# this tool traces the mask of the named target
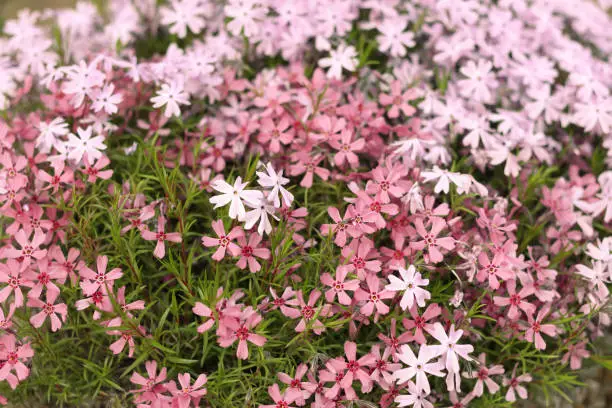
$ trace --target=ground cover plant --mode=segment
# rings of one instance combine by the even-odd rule
[[[612,277],[612,95],[610,1],[282,0],[120,0],[77,4],[75,9],[24,11],[2,23],[0,42],[0,330],[1,403],[13,406],[262,407],[510,407],[529,397],[544,404],[580,385],[578,371],[584,364],[612,364],[596,340],[609,332],[609,288]]]

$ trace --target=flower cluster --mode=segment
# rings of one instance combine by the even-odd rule
[[[16,401],[76,405],[93,399],[142,408],[255,406],[332,408],[362,402],[384,407],[480,406],[502,404],[577,385],[574,373],[596,350],[593,343],[608,331],[612,266],[612,78],[608,61],[611,51],[609,0],[401,1],[345,0],[168,0],[110,0],[102,17],[95,5],[80,1],[75,9],[23,11],[1,27],[0,54],[0,391]]]

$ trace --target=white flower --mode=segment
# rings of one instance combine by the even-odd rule
[[[92,137],[93,131],[93,127],[89,126],[85,130],[79,127],[77,130],[78,136],[71,133],[68,136],[68,140],[65,144],[69,151],[68,158],[73,160],[78,163],[79,163],[86,152],[90,161],[94,161],[98,159],[102,156],[101,150],[105,150],[104,140],[105,140],[104,136],[99,135]]]
[[[123,96],[120,94],[113,94],[115,88],[113,84],[107,84],[101,91],[97,92],[92,105],[92,109],[96,112],[100,112],[103,108],[105,112],[110,115],[118,112],[117,105],[123,101]]]
[[[458,193],[467,192],[472,184],[470,177],[466,175],[441,169],[436,165],[432,170],[423,172],[421,174],[425,182],[436,180],[438,180],[434,188],[434,191],[437,195],[441,192],[448,193],[450,188],[450,182],[456,185]]]
[[[273,206],[279,209],[280,205],[279,192],[286,206],[290,206],[293,201],[294,197],[290,192],[283,187],[284,185],[288,184],[290,180],[283,177],[283,170],[277,173],[269,162],[265,167],[267,174],[263,172],[257,172],[258,182],[263,188],[272,188],[269,194],[268,199],[275,205]]]
[[[412,307],[415,301],[419,307],[425,307],[425,301],[431,298],[430,292],[419,287],[429,285],[429,279],[423,279],[420,273],[416,272],[416,268],[411,264],[407,269],[399,268],[401,279],[397,278],[394,274],[388,276],[390,284],[386,286],[386,290],[393,291],[405,291],[400,302],[400,307],[404,310]]]
[[[179,104],[190,105],[188,98],[188,94],[185,92],[182,83],[173,80],[170,84],[162,84],[161,89],[157,91],[157,95],[151,98],[151,102],[154,102],[153,108],[159,108],[165,105],[166,107],[164,113],[165,117],[180,116],[180,111]]]
[[[337,50],[330,51],[330,57],[320,59],[318,64],[322,67],[330,67],[326,74],[329,78],[341,80],[342,76],[342,70],[343,68],[351,72],[355,70],[358,62],[356,57],[357,55],[355,48],[351,46],[347,46],[343,44],[339,46]]]
[[[210,198],[210,202],[215,204],[214,208],[218,208],[230,204],[229,214],[230,218],[242,221],[245,219],[246,213],[242,200],[245,200],[255,206],[264,195],[259,191],[253,190],[243,190],[248,184],[248,182],[243,183],[240,175],[235,181],[233,186],[232,186],[223,180],[218,180],[211,184],[211,187],[222,194]]]
[[[48,153],[52,147],[54,147],[57,143],[57,137],[69,134],[68,124],[61,117],[57,117],[50,122],[40,122],[38,126],[40,133],[36,141],[36,147],[40,148],[41,152]]]
[[[429,346],[425,345],[421,345],[419,350],[418,357],[416,356],[408,345],[402,345],[398,354],[399,359],[409,367],[395,371],[394,376],[398,383],[401,384],[415,377],[415,383],[418,391],[424,391],[426,395],[431,392],[427,374],[441,377],[445,376],[442,372],[444,367],[440,362],[428,363],[435,356]]]
[[[259,219],[258,233],[263,236],[265,231],[266,235],[271,232],[272,228],[268,215],[272,216],[274,219],[279,220],[274,214],[275,212],[275,208],[263,195],[255,205],[247,201],[246,204],[254,209],[247,212],[245,218],[245,229],[250,230]]]

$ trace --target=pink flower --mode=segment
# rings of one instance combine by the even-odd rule
[[[504,386],[509,386],[508,390],[505,396],[506,401],[512,402],[516,401],[515,393],[517,393],[521,399],[526,399],[528,395],[527,390],[521,383],[527,382],[531,382],[532,378],[530,374],[523,374],[519,376],[516,376],[517,365],[515,365],[510,379],[504,378],[503,383]]]
[[[351,304],[352,300],[346,292],[346,290],[354,291],[358,289],[359,285],[359,280],[355,279],[346,281],[346,277],[348,272],[345,268],[338,268],[336,269],[335,279],[328,273],[322,274],[320,279],[323,284],[330,287],[330,289],[326,291],[325,296],[327,301],[332,303],[337,295],[339,303],[347,306]]]
[[[568,352],[563,356],[561,360],[563,364],[567,364],[568,360],[570,363],[570,367],[573,371],[581,368],[583,359],[590,357],[591,353],[586,350],[587,341],[582,341],[575,344],[568,344]]]
[[[267,117],[262,119],[260,131],[259,135],[257,139],[260,143],[269,143],[269,148],[271,152],[276,153],[281,152],[281,145],[289,145],[292,141],[294,136],[293,131],[290,127],[290,123],[287,117],[285,115],[277,125],[272,119]]]
[[[87,154],[83,155],[83,160],[85,168],[82,172],[88,176],[87,181],[91,183],[95,182],[99,178],[106,180],[110,178],[113,174],[113,170],[101,170],[105,167],[111,162],[106,156],[102,156],[92,165],[89,160]]]
[[[310,383],[302,381],[302,379],[308,370],[308,366],[302,363],[297,367],[294,378],[284,373],[278,373],[277,376],[281,382],[289,386],[285,393],[286,397],[293,399],[298,406],[303,406],[306,404],[306,400],[312,395],[313,389]]]
[[[504,280],[512,279],[514,275],[513,271],[509,268],[508,262],[505,261],[506,257],[503,253],[496,253],[491,262],[485,252],[484,251],[479,254],[478,259],[479,262],[482,267],[475,276],[480,283],[487,279],[490,287],[496,291],[500,285],[498,278]]]
[[[294,330],[299,333],[305,331],[307,328],[312,330],[315,334],[320,335],[325,329],[325,327],[319,319],[321,317],[327,317],[330,312],[330,305],[319,306],[315,306],[322,293],[316,289],[312,291],[309,296],[308,303],[305,302],[303,297],[302,290],[296,292],[296,298],[286,302],[287,305],[294,306],[298,306],[300,310],[289,308],[283,314],[293,319],[302,318]]]
[[[432,220],[431,230],[428,232],[425,228],[422,220],[417,218],[415,221],[415,227],[417,232],[423,239],[420,241],[412,242],[411,246],[417,250],[422,250],[427,246],[427,260],[431,263],[438,263],[443,260],[443,256],[438,247],[441,247],[449,251],[455,248],[455,240],[451,237],[446,237],[438,238],[440,231],[445,228],[446,222],[440,218],[436,218]]]
[[[489,393],[494,394],[500,389],[499,385],[492,380],[489,376],[496,375],[500,375],[504,373],[504,368],[500,365],[495,365],[490,367],[486,367],[486,357],[484,353],[481,353],[478,359],[480,364],[479,370],[472,370],[468,372],[464,372],[463,375],[465,378],[476,379],[476,383],[472,392],[471,392],[474,396],[478,397],[482,395],[484,390],[484,383],[488,387]]]
[[[323,224],[321,228],[322,234],[327,235],[334,234],[334,243],[340,247],[344,247],[346,244],[347,232],[346,232],[349,225],[350,215],[346,211],[344,218],[341,217],[339,212],[337,208],[333,207],[328,207],[328,214],[336,224]]]
[[[166,221],[163,216],[158,216],[157,231],[156,233],[146,229],[141,230],[141,234],[144,240],[156,240],[157,242],[156,246],[153,253],[157,258],[162,259],[165,255],[165,241],[168,241],[178,243],[182,242],[182,238],[180,232],[168,233],[165,232],[164,227]]]
[[[275,403],[271,405],[264,405],[260,404],[258,408],[292,408],[290,404],[292,404],[297,398],[294,392],[293,394],[290,389],[281,394],[278,384],[274,384],[268,388],[268,392],[270,396]]]
[[[409,310],[412,317],[412,321],[404,317],[402,324],[406,330],[414,330],[413,336],[415,341],[420,344],[425,344],[425,339],[424,332],[432,333],[434,329],[434,323],[426,323],[442,313],[442,309],[439,305],[434,303],[429,305],[425,310],[423,314],[419,316],[417,306],[413,305]]]
[[[349,387],[355,380],[359,380],[362,387],[362,392],[367,393],[372,389],[372,380],[369,374],[369,369],[375,362],[375,356],[369,353],[357,359],[357,345],[353,342],[348,341],[344,343],[344,348],[346,359],[340,357],[335,359],[334,360],[335,369],[338,371],[346,370],[342,379],[339,385],[343,388]]]
[[[355,299],[361,302],[365,302],[365,305],[361,306],[360,311],[366,316],[371,316],[375,309],[377,313],[386,314],[389,312],[389,307],[382,300],[394,298],[394,293],[387,290],[380,290],[380,279],[374,274],[368,274],[365,279],[368,287],[367,291],[360,288],[355,292]]]
[[[215,321],[214,315],[212,314],[212,310],[207,306],[200,302],[196,302],[192,310],[194,314],[207,318],[209,319],[206,321],[197,328],[198,333],[203,333],[209,330],[214,325]]]
[[[552,324],[541,324],[543,319],[550,311],[550,305],[547,305],[539,311],[536,318],[534,319],[532,314],[527,315],[529,326],[526,327],[525,335],[525,339],[530,342],[534,342],[535,346],[537,350],[543,350],[546,348],[546,344],[541,334],[542,332],[552,337],[556,336],[556,326]]]
[[[373,275],[381,270],[381,261],[374,259],[377,253],[373,250],[371,241],[367,240],[357,241],[359,240],[353,240],[350,245],[343,248],[342,255],[346,259],[348,259],[348,263],[339,266],[338,269],[342,269],[345,273],[352,272],[356,273],[360,280],[365,280],[366,276]]]
[[[394,275],[389,275],[388,277],[390,284],[386,286],[386,290],[395,292],[399,291],[403,291],[404,293],[400,302],[400,307],[404,310],[412,307],[415,302],[420,307],[425,307],[425,301],[431,298],[430,292],[419,287],[429,285],[429,279],[422,279],[421,274],[416,272],[416,268],[411,264],[408,269],[398,268],[401,278],[400,280]]]
[[[315,174],[323,180],[327,180],[330,175],[330,171],[326,168],[318,165],[325,158],[321,155],[316,155],[312,157],[304,153],[303,154],[297,153],[298,161],[290,167],[290,172],[293,177],[301,174],[305,174],[299,185],[306,188],[312,187],[314,175]]]
[[[257,272],[261,269],[261,265],[256,259],[256,257],[263,259],[269,259],[271,254],[269,249],[265,248],[259,248],[258,246],[262,239],[262,237],[257,233],[252,233],[249,238],[248,243],[244,235],[241,235],[237,237],[240,247],[239,260],[236,264],[240,269],[244,269],[248,266],[251,273]]]
[[[9,259],[5,264],[0,263],[0,282],[8,284],[0,291],[0,302],[4,302],[9,297],[11,293],[14,293],[14,299],[13,304],[17,307],[21,307],[23,304],[24,298],[21,286],[30,288],[35,284],[27,277],[27,273],[24,273],[28,267],[28,263],[24,262],[20,263],[13,259]]]
[[[13,246],[4,247],[0,252],[1,255],[9,259],[22,258],[25,264],[29,264],[32,258],[39,259],[43,258],[47,253],[47,249],[39,249],[41,244],[46,240],[46,234],[39,229],[34,231],[33,237],[31,241],[28,238],[29,234],[26,234],[24,230],[19,230],[13,237],[22,249],[17,249]]]
[[[62,322],[65,322],[68,311],[65,303],[54,304],[60,292],[49,288],[46,293],[46,303],[39,299],[30,297],[27,303],[27,307],[32,307],[41,308],[41,311],[30,318],[30,323],[37,328],[41,327],[48,316],[51,323],[51,329],[54,333],[62,326]]]
[[[417,112],[415,108],[408,104],[409,101],[417,99],[418,95],[416,89],[410,89],[402,94],[402,84],[397,80],[391,83],[391,94],[381,94],[379,98],[380,102],[383,106],[387,106],[391,105],[391,109],[387,113],[389,117],[393,119],[399,117],[400,109],[404,114],[406,116],[410,116]]]
[[[424,391],[427,395],[431,391],[428,379],[427,374],[433,375],[439,377],[444,377],[442,371],[444,367],[440,362],[430,363],[429,361],[435,357],[434,350],[426,345],[421,345],[417,357],[408,345],[402,345],[398,356],[401,361],[409,367],[395,371],[394,377],[399,384],[404,383],[416,377],[416,388],[418,392]]]
[[[30,372],[29,368],[24,363],[35,355],[31,347],[29,342],[18,346],[16,344],[16,337],[11,334],[5,334],[0,339],[0,360],[4,362],[4,363],[0,369],[0,380],[4,380],[14,371],[19,381],[22,381],[27,378]]]
[[[519,309],[524,311],[528,316],[535,314],[536,307],[524,299],[535,292],[532,286],[523,287],[517,294],[516,289],[516,280],[511,280],[506,282],[506,287],[508,291],[509,297],[494,296],[493,300],[495,305],[502,306],[510,306],[507,315],[509,319],[514,320],[518,319],[520,315]]]
[[[139,389],[130,391],[133,393],[140,394],[135,397],[135,403],[151,402],[154,405],[168,398],[168,397],[161,395],[166,391],[166,387],[163,383],[166,381],[167,370],[164,366],[160,371],[158,375],[157,370],[157,361],[147,361],[145,365],[148,377],[148,379],[135,371],[130,378],[130,382],[137,385],[141,385]]]
[[[237,356],[239,359],[246,360],[249,355],[247,342],[250,342],[257,346],[261,347],[266,343],[267,339],[263,336],[253,332],[254,327],[258,325],[263,318],[250,307],[247,307],[242,313],[239,321],[232,320],[228,320],[228,334],[218,338],[218,342],[220,346],[225,348],[228,347],[238,340]]]
[[[371,365],[369,373],[372,380],[380,385],[382,389],[388,390],[394,382],[393,374],[401,368],[401,365],[397,363],[393,363],[388,361],[390,357],[394,354],[390,348],[386,347],[381,357],[380,345],[377,344],[372,347],[371,355],[374,357],[374,361]]]
[[[98,256],[97,261],[97,273],[92,270],[88,267],[84,265],[79,271],[82,278],[87,279],[79,283],[85,295],[90,296],[94,294],[99,288],[104,287],[109,283],[122,277],[123,275],[120,268],[115,268],[107,273],[106,270],[108,262],[108,257],[104,255],[102,256]]]
[[[398,361],[398,357],[399,347],[403,344],[407,343],[412,340],[412,336],[409,332],[405,332],[398,336],[396,326],[398,325],[394,317],[391,320],[389,336],[382,333],[378,333],[378,337],[385,345],[385,355],[388,351],[392,355],[394,363]]]
[[[360,139],[353,141],[353,134],[349,129],[344,129],[340,136],[340,140],[336,139],[332,139],[329,143],[334,149],[338,150],[334,157],[334,161],[337,166],[341,166],[347,163],[350,167],[354,168],[358,167],[359,163],[358,156],[354,153],[361,151],[365,146],[365,139]]]
[[[192,402],[194,407],[200,406],[200,400],[207,393],[207,389],[202,387],[207,383],[207,376],[204,374],[200,374],[192,385],[191,382],[191,378],[189,373],[178,374],[178,380],[181,387],[180,390],[174,381],[170,381],[167,385],[167,389],[173,396],[173,407],[175,403],[178,408],[186,408],[190,407]]]
[[[62,268],[55,268],[51,267],[47,259],[42,259],[37,262],[36,265],[38,272],[32,269],[29,270],[27,274],[30,281],[36,282],[28,293],[28,297],[33,298],[39,298],[43,288],[47,288],[47,290],[51,290],[59,292],[60,290],[53,281],[54,280],[63,285],[67,276],[67,272]]]

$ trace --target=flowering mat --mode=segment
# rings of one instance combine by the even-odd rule
[[[75,9],[24,11],[2,23],[0,42],[0,357],[1,403],[19,406],[340,408],[345,407],[511,407],[526,398],[544,405],[572,396],[582,365],[612,367],[611,350],[595,340],[609,333],[609,292],[612,275],[612,65],[611,0],[228,0],[113,0],[78,3]]]

